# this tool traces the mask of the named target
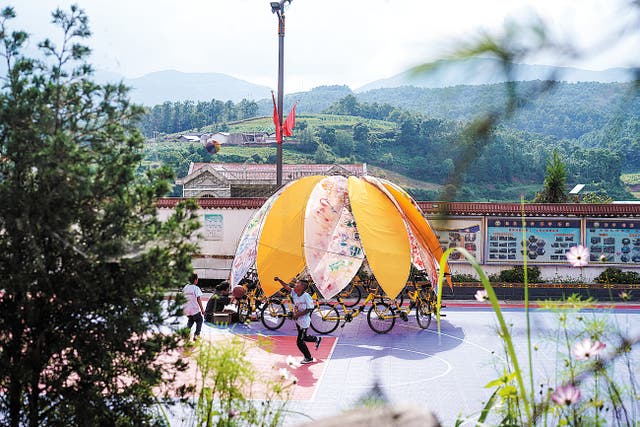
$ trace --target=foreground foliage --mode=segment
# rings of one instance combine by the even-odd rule
[[[547,337],[546,348],[542,349],[532,341],[532,327],[529,317],[528,278],[525,272],[524,279],[525,288],[526,348],[516,350],[510,328],[504,317],[494,290],[488,278],[472,256],[463,248],[450,248],[443,254],[441,266],[443,272],[444,261],[452,251],[460,251],[473,266],[480,278],[483,288],[475,294],[479,301],[489,300],[496,315],[498,334],[503,341],[504,356],[499,359],[499,375],[484,386],[492,391],[483,408],[475,414],[457,419],[456,427],[472,421],[479,425],[514,426],[561,425],[584,426],[635,426],[640,412],[640,396],[635,367],[637,363],[632,354],[632,349],[640,341],[640,337],[588,310],[594,306],[594,300],[583,300],[579,295],[573,295],[563,302],[547,301],[543,307],[556,313],[558,326],[554,331],[554,335]],[[536,355],[546,358],[555,351],[555,372],[536,372],[534,368]],[[439,286],[438,307],[441,303],[441,286]],[[522,271],[527,272],[526,261]],[[439,278],[440,285],[443,278],[442,272]],[[441,320],[438,316],[438,330]]]
[[[296,365],[290,355],[286,367],[277,368],[273,366],[273,372],[259,370],[252,363],[249,357],[249,352],[258,347],[268,351],[273,344],[268,337],[261,339],[256,343],[252,343],[246,339],[235,336],[214,342],[203,341],[196,344],[191,350],[191,357],[197,366],[197,382],[186,387],[181,387],[183,399],[187,404],[186,416],[182,417],[181,423],[185,426],[199,426],[238,427],[245,426],[276,427],[282,425],[286,412],[286,406],[292,391],[297,383],[297,378],[291,374],[290,368]]]
[[[193,245],[184,242],[197,226],[189,211],[180,206],[173,217],[162,223],[156,217],[155,198],[166,194],[172,174],[163,167],[138,178],[134,172],[141,159],[142,138],[136,128],[141,109],[129,103],[126,88],[121,85],[97,85],[91,81],[92,68],[84,62],[90,50],[77,41],[90,35],[87,16],[75,6],[68,12],[54,11],[53,22],[63,31],[59,45],[48,39],[38,44],[44,59],[29,58],[23,53],[29,41],[26,33],[8,28],[15,15],[12,8],[5,8],[0,19],[0,52],[5,62],[0,97],[0,386],[0,425],[140,425],[153,423],[154,396],[150,388],[160,381],[162,368],[156,357],[160,351],[175,347],[181,337],[160,333],[166,314],[161,306],[164,290],[177,288],[187,277]],[[177,305],[169,306],[169,314],[177,314]]]

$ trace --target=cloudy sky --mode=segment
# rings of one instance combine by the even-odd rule
[[[414,65],[435,59],[449,51],[457,41],[467,40],[479,31],[499,32],[507,19],[526,20],[535,13],[545,19],[556,35],[585,47],[596,45],[599,53],[579,62],[559,61],[550,57],[536,58],[536,63],[577,66],[594,70],[637,65],[638,37],[623,43],[608,42],[598,46],[598,41],[619,25],[635,21],[636,28],[640,27],[637,16],[624,8],[631,0],[324,0],[294,0],[286,6],[285,71],[285,93],[307,90],[322,84],[346,84],[354,89],[374,80],[390,77]],[[17,26],[30,32],[35,42],[54,34],[49,23],[51,10],[58,6],[65,8],[75,2],[89,14],[93,37],[89,43],[93,49],[92,62],[96,68],[130,77],[138,77],[147,73],[169,69],[187,72],[219,72],[274,88],[277,84],[277,57],[278,53],[277,20],[266,0],[13,0],[18,15]]]

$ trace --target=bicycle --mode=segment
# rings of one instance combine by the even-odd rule
[[[337,308],[333,305],[328,303],[318,303],[317,307],[311,314],[311,328],[316,332],[322,334],[327,334],[332,332],[343,322],[341,327],[344,327],[346,323],[350,322],[362,312],[363,312],[368,304],[374,302],[369,311],[374,310],[382,310],[386,311],[390,310],[390,306],[384,300],[380,294],[370,291],[362,304],[354,310],[347,307],[342,298],[338,295],[337,302],[341,307],[344,314],[341,315]],[[369,326],[376,331],[369,321]]]
[[[430,326],[432,315],[436,310],[436,295],[430,283],[424,284],[413,282],[414,290],[406,292],[411,301],[405,310],[400,304],[391,305],[386,303],[375,302],[368,314],[368,319],[369,325],[376,333],[388,333],[393,327],[397,318],[408,321],[408,316],[415,307],[416,321],[420,328],[426,329]]]
[[[344,301],[345,306],[350,308],[358,304],[362,298],[362,287],[368,287],[368,282],[362,281],[357,275],[344,290],[342,290],[337,296],[341,297]]]
[[[261,322],[268,330],[278,330],[284,323],[285,319],[289,318],[293,318],[293,303],[291,300],[290,295],[285,294],[283,290],[280,290],[273,296],[267,299],[261,311]]]
[[[264,304],[267,300],[257,281],[245,279],[240,283],[246,290],[246,295],[237,301],[237,305],[238,321],[241,323],[245,323],[246,321],[251,319],[251,314],[256,313],[256,318],[261,316],[262,311]]]

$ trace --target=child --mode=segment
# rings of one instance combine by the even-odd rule
[[[194,335],[194,340],[198,339],[200,335],[203,322],[203,318],[204,310],[202,306],[201,297],[204,295],[198,285],[198,274],[192,273],[189,279],[189,283],[184,287],[182,292],[185,297],[186,301],[184,304],[183,309],[184,314],[188,317],[187,327],[190,331],[194,323],[196,324],[196,329]]]
[[[228,281],[223,281],[216,287],[215,292],[209,300],[206,307],[205,314],[205,320],[213,323],[214,313],[223,313],[229,315],[229,323],[238,323],[238,315],[236,311],[226,307],[235,302],[235,299],[229,295],[229,291],[230,285]]]
[[[205,321],[212,322],[214,312],[215,313],[220,313],[224,312],[225,306],[231,303],[231,299],[229,296],[229,281],[223,281],[216,287],[215,292],[211,297],[208,302],[206,306],[205,313]]]
[[[307,280],[303,279],[298,279],[293,287],[278,277],[273,278],[291,292],[291,296],[294,306],[294,311],[293,318],[296,322],[297,333],[297,339],[296,343],[298,348],[302,353],[305,358],[299,363],[306,364],[315,362],[305,342],[315,342],[315,350],[319,348],[322,338],[314,336],[307,335],[307,329],[309,328],[311,320],[310,314],[314,308],[314,304],[310,295],[306,292],[309,284]]]

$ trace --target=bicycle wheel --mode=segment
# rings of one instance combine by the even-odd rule
[[[430,325],[432,316],[432,310],[430,305],[428,301],[419,300],[415,307],[416,313],[416,320],[419,327],[423,329],[427,329]]]
[[[240,323],[244,323],[248,320],[250,319],[250,306],[248,301],[247,300],[243,300],[238,302],[237,315],[238,313],[238,322]]]
[[[389,304],[382,302],[374,302],[370,308],[367,315],[367,321],[371,329],[377,333],[382,334],[389,332],[393,327],[395,323],[395,311]]]
[[[311,312],[311,328],[316,332],[322,334],[327,334],[333,332],[338,326],[340,322],[340,316],[336,308],[329,304],[325,303],[321,304]]]
[[[342,299],[345,306],[348,307],[353,307],[357,305],[360,301],[362,297],[362,291],[360,287],[354,284],[344,289],[339,295]]]
[[[285,306],[278,300],[269,300],[265,305],[262,310],[261,314],[261,320],[264,326],[268,329],[272,330],[276,330],[280,328],[284,323],[286,316],[287,316]]]

